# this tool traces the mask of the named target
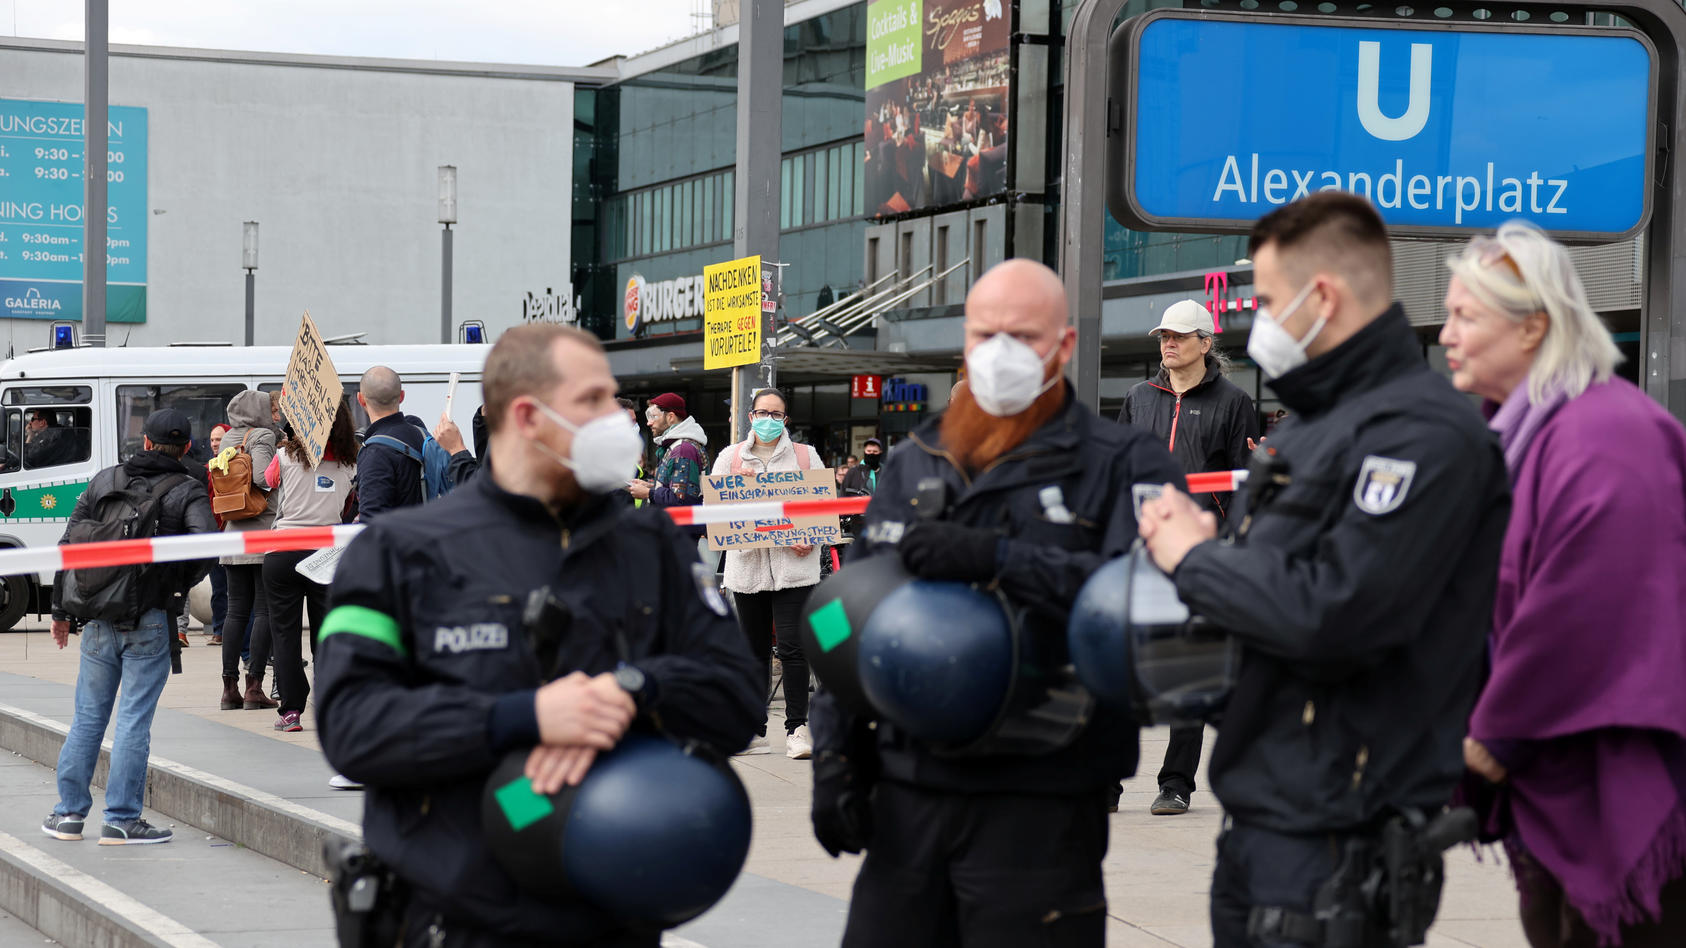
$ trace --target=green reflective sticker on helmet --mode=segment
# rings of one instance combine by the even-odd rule
[[[494,796],[513,830],[519,832],[550,815],[554,812],[554,807],[549,799],[536,793],[529,778],[524,775],[494,791]]]
[[[813,612],[808,618],[816,640],[822,651],[828,653],[851,636],[852,628],[841,599],[836,599]]]

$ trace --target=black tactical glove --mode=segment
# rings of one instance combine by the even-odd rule
[[[815,756],[811,815],[815,837],[830,856],[837,857],[840,852],[859,853],[865,848],[871,836],[872,822],[870,799],[870,783],[865,776],[847,757],[825,750]]]
[[[898,545],[898,552],[904,566],[916,576],[923,579],[977,582],[992,580],[997,574],[997,552],[1000,535],[991,530],[944,521],[919,521],[908,528]]]

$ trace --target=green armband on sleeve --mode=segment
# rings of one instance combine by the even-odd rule
[[[402,656],[407,655],[398,624],[392,617],[373,609],[354,605],[341,605],[332,610],[323,622],[319,638],[324,639],[331,635],[345,633],[359,635],[387,646]]]

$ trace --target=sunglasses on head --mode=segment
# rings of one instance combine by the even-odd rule
[[[1481,266],[1489,268],[1503,264],[1519,282],[1526,282],[1518,264],[1503,243],[1496,238],[1484,236],[1477,236],[1471,240],[1470,246],[1477,253],[1477,261]]]

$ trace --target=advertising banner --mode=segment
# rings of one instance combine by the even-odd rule
[[[84,157],[82,103],[0,99],[0,317],[79,321],[82,317]],[[108,118],[107,299],[107,321],[114,323],[144,323],[146,314],[147,213],[147,109],[111,105]]]
[[[283,416],[292,425],[295,435],[307,450],[313,467],[321,462],[335,414],[342,398],[343,390],[325,344],[307,311],[302,318],[300,330],[290,357],[280,403]]]
[[[704,504],[814,500],[835,498],[836,473],[829,469],[748,474],[709,475],[703,478]],[[833,544],[841,539],[838,515],[736,521],[708,524],[707,534],[711,550],[723,550]]]
[[[757,363],[760,359],[762,339],[761,260],[758,255],[708,266],[704,268],[704,370],[710,370]]]
[[[990,197],[1007,190],[1010,0],[873,0],[867,7],[868,26],[865,141],[867,215],[886,216]]]

